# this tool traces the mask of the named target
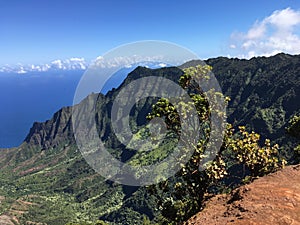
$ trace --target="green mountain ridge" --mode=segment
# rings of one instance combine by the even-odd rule
[[[0,196],[3,196],[2,204],[0,208],[0,215],[18,218],[19,224],[26,224],[26,221],[39,222],[46,224],[64,224],[72,221],[76,222],[85,221],[94,222],[100,218],[106,221],[118,224],[141,224],[145,216],[152,220],[160,215],[156,205],[156,200],[149,192],[146,187],[133,187],[122,185],[106,180],[94,171],[84,160],[75,144],[71,119],[72,107],[65,107],[60,110],[49,120],[43,123],[34,123],[23,144],[17,148],[1,150],[0,155]],[[248,60],[230,59],[222,57],[206,60],[205,63],[213,67],[213,71],[220,84],[224,95],[231,98],[228,108],[228,119],[234,126],[243,125],[258,132],[264,137],[269,138],[282,146],[282,154],[287,156],[291,163],[295,162],[292,148],[297,145],[297,141],[286,134],[286,128],[291,117],[300,113],[300,102],[296,100],[300,93],[300,55],[293,56],[285,54],[279,54],[271,57],[259,57]],[[153,70],[143,67],[138,67],[128,75],[120,87],[109,92],[105,96],[101,94],[92,94],[82,101],[87,101],[91,98],[97,98],[96,115],[97,129],[102,140],[104,140],[114,156],[125,162],[129,160],[136,152],[125,148],[111,132],[110,115],[113,100],[124,86],[136,79],[149,76],[161,76],[177,82],[182,73],[182,68],[203,63],[199,61],[192,61],[178,68],[174,67],[157,69]],[[158,98],[148,98],[137,103],[131,113],[136,122],[131,124],[133,131],[146,122],[146,116]]]

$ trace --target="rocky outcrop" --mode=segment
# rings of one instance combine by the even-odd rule
[[[71,115],[72,107],[65,107],[56,112],[53,117],[45,122],[35,122],[31,128],[29,133],[25,139],[25,142],[33,146],[39,146],[45,149],[50,147],[54,147],[63,142],[68,141],[73,141],[72,128],[71,119]]]

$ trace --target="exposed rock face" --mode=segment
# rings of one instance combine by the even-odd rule
[[[226,224],[243,225],[258,225],[276,224],[280,225],[291,224],[295,225],[300,223],[300,165],[295,166],[289,166],[282,170],[259,179],[248,185],[243,186],[235,190],[231,194],[225,195],[217,195],[208,201],[204,210],[200,212],[186,223],[188,225],[198,225],[207,224],[222,225]]]
[[[71,140],[73,139],[72,131],[71,118],[71,107],[65,107],[56,112],[52,118],[43,123],[39,122],[35,122],[30,130],[30,131],[25,140],[28,144],[35,146],[37,145],[42,147],[42,148],[46,149],[50,147],[54,147],[59,144],[59,143],[68,139]]]

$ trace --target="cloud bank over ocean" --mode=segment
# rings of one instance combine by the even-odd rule
[[[86,70],[88,66],[88,65],[87,61],[83,58],[79,58],[73,57],[73,58],[62,60],[58,59],[51,62],[52,63],[37,65],[32,64],[30,65],[25,65],[19,64],[12,66],[7,65],[2,67],[0,67],[0,72],[7,73],[14,73],[23,74],[31,72],[45,72],[53,70],[65,70],[63,71],[70,70]]]

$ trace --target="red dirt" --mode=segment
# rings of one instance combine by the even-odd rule
[[[280,171],[255,180],[253,183],[246,185],[234,190],[231,194],[225,195],[218,195],[210,199],[206,204],[204,210],[200,212],[185,223],[188,225],[226,225],[224,224],[236,225],[300,225],[300,165],[295,166],[290,166]]]

